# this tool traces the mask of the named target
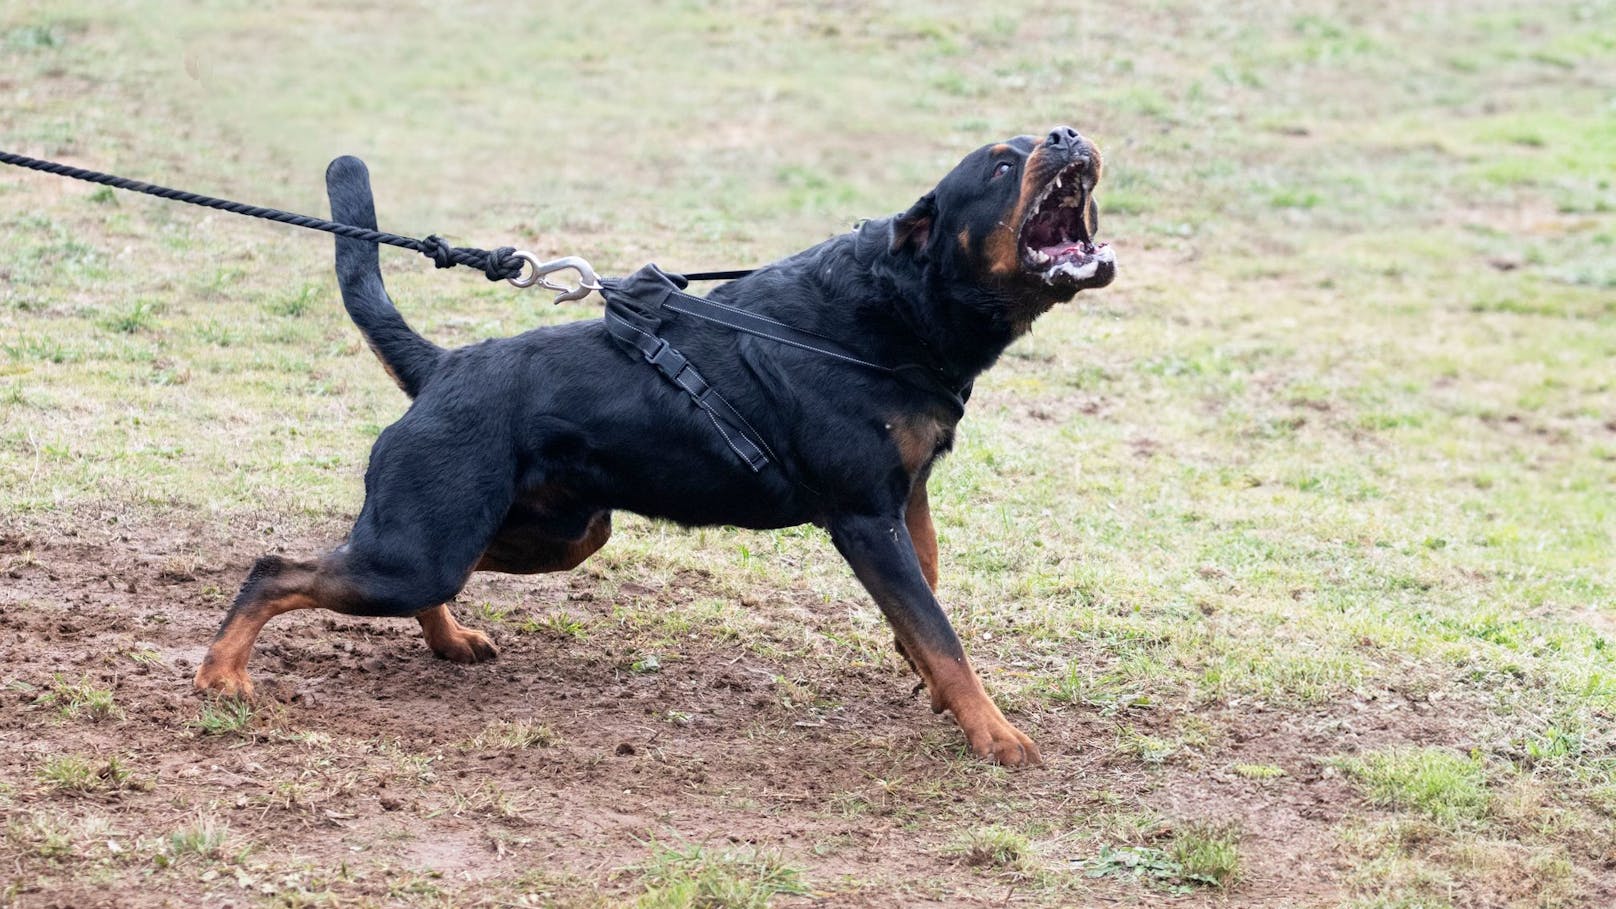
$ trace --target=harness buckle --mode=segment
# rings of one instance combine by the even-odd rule
[[[528,288],[535,284],[558,292],[553,302],[558,303],[583,299],[591,292],[601,290],[602,286],[596,273],[586,260],[577,256],[567,256],[541,263],[533,254],[526,251],[517,251],[512,255],[526,264],[529,268],[528,272],[507,279],[514,287]],[[577,271],[580,281],[574,286],[549,280],[547,275],[567,269]]]
[[[677,377],[688,366],[688,359],[677,350],[671,347],[666,339],[658,337],[658,347],[651,353],[645,356],[648,362],[669,378],[677,382]]]

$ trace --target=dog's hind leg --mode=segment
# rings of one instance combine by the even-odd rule
[[[421,626],[427,645],[437,656],[454,662],[467,664],[488,661],[497,657],[498,649],[486,633],[460,625],[446,602],[419,613],[416,617]]]
[[[250,697],[254,688],[245,668],[257,635],[271,618],[293,610],[320,607],[349,615],[419,617],[435,649],[444,648],[452,660],[456,651],[469,647],[475,655],[479,638],[488,649],[487,656],[461,660],[465,663],[492,656],[492,645],[483,634],[459,627],[441,604],[456,595],[470,568],[401,557],[398,551],[388,552],[386,559],[377,559],[349,544],[314,562],[292,562],[273,555],[258,560],[227,615],[197,673],[195,683],[198,690],[216,690],[229,696]]]
[[[441,432],[431,423],[411,423],[409,417],[385,431],[375,448],[366,479],[368,495],[348,542],[315,562],[292,562],[272,555],[256,562],[196,674],[196,688],[245,697],[253,693],[246,666],[255,638],[269,619],[292,610],[320,607],[351,615],[407,617],[425,615],[421,624],[441,645],[468,644],[476,633],[460,628],[440,605],[457,595],[514,498],[514,481],[503,462],[493,463],[478,456],[486,445],[476,434],[460,435]]]
[[[292,562],[273,555],[258,560],[225,619],[197,673],[195,683],[199,690],[216,690],[229,696],[250,697],[254,688],[245,668],[257,635],[271,618],[294,610],[319,607],[350,615],[405,617],[441,610],[446,622],[423,618],[421,623],[447,647],[457,637],[462,645],[474,647],[473,641],[482,635],[456,626],[439,605],[455,595],[469,573],[469,567],[400,557],[396,550],[380,561],[348,544],[314,562]]]
[[[227,696],[250,698],[254,687],[246,671],[246,664],[257,636],[269,619],[286,612],[320,605],[319,567],[314,563],[289,561],[276,556],[267,556],[256,561],[195,675],[195,686],[199,691],[215,690]]]
[[[571,570],[603,546],[611,534],[611,515],[607,510],[589,516],[584,533],[576,539],[564,540],[545,536],[533,527],[523,506],[517,506],[476,563],[475,570],[517,574],[529,574]],[[461,626],[446,603],[417,614],[427,645],[437,656],[456,662],[475,663],[496,658],[499,650],[486,633]]]

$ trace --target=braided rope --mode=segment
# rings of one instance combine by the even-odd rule
[[[0,162],[39,171],[229,212],[327,232],[353,239],[403,248],[418,252],[433,260],[438,269],[461,265],[480,269],[492,282],[521,275],[523,262],[514,256],[514,247],[500,247],[492,251],[466,247],[455,247],[435,234],[421,240],[264,207],[248,205],[16,154],[0,151]]]

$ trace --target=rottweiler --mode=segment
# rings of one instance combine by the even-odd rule
[[[707,299],[836,341],[868,362],[919,365],[926,381],[907,380],[790,345],[716,328],[685,337],[686,355],[765,442],[774,459],[764,469],[748,469],[687,395],[613,340],[601,319],[573,322],[447,351],[412,330],[385,292],[374,244],[338,237],[335,262],[344,305],[373,351],[413,404],[374,443],[365,477],[365,501],[345,544],[311,561],[266,556],[255,562],[196,675],[197,689],[251,697],[246,664],[256,637],[270,617],[315,606],[350,615],[416,617],[433,652],[460,663],[492,659],[497,651],[487,634],[459,625],[447,606],[475,571],[534,573],[572,569],[607,542],[617,508],[682,524],[772,529],[810,523],[822,526],[894,629],[898,649],[927,687],[934,712],[951,711],[976,755],[1012,766],[1041,764],[1039,749],[990,700],[935,596],[939,553],[927,497],[927,475],[950,446],[973,381],[1051,306],[1114,280],[1112,249],[1095,241],[1100,152],[1075,130],[1064,125],[1041,137],[1021,136],[975,150],[904,213],[860,223],[855,229],[712,289]],[[355,158],[338,158],[326,172],[334,220],[374,228],[376,220],[367,171]]]

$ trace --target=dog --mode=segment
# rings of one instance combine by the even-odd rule
[[[1110,247],[1095,242],[1100,151],[1073,128],[1062,126],[1041,137],[1021,136],[975,150],[902,214],[875,220],[711,290],[708,299],[834,340],[875,363],[921,364],[926,381],[910,381],[768,339],[715,329],[694,334],[681,346],[775,455],[768,467],[747,469],[683,391],[617,345],[600,319],[574,322],[446,351],[412,330],[385,292],[375,244],[338,237],[335,264],[345,308],[384,367],[414,403],[376,439],[365,475],[365,500],[347,542],[311,561],[259,558],[245,580],[194,679],[199,690],[251,698],[247,661],[256,637],[269,618],[294,610],[318,606],[349,615],[416,617],[433,652],[458,663],[488,660],[498,652],[487,634],[459,625],[448,606],[474,571],[533,573],[570,570],[606,543],[618,508],[691,526],[724,524],[764,530],[811,523],[822,526],[893,628],[898,649],[929,692],[933,712],[951,711],[975,755],[1012,767],[1042,763],[1036,744],[1008,721],[986,693],[937,599],[938,550],[926,485],[934,463],[949,450],[972,383],[1039,316],[1081,290],[1109,285],[1117,267]],[[377,220],[364,164],[339,157],[327,171],[333,219],[374,229]]]

